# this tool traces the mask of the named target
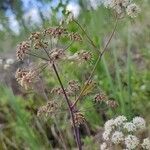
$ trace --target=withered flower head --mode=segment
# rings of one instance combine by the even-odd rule
[[[52,94],[58,94],[58,95],[62,94],[62,91],[60,87],[56,87],[57,88],[53,88],[51,91]]]
[[[55,95],[55,94],[59,96],[64,96],[64,92],[63,92],[62,88],[58,87],[54,88],[51,90],[51,93]],[[72,94],[73,93],[69,93],[71,92],[67,89],[65,89],[65,91],[68,96]]]
[[[23,60],[25,56],[30,50],[30,43],[28,41],[24,41],[22,42],[17,46],[16,55],[18,60]]]
[[[58,38],[64,35],[65,33],[66,35],[66,29],[62,27],[56,27],[54,28],[49,28],[44,30],[44,35],[47,36],[45,35],[50,36],[51,36],[55,38]]]
[[[65,57],[65,50],[63,49],[57,48],[55,48],[50,51],[50,55],[52,62],[62,59]]]
[[[86,120],[84,116],[81,112],[75,112],[74,114],[75,126],[79,127],[80,125],[85,123],[86,121]]]
[[[70,81],[69,81],[68,85],[68,89],[74,92],[77,92],[80,88],[78,81],[72,80]]]
[[[31,33],[31,34],[29,38],[29,40],[34,41],[42,39],[41,38],[41,32],[35,32]]]
[[[36,40],[33,46],[35,49],[46,48],[48,47],[48,42],[44,42],[44,41],[37,40],[37,42]]]
[[[27,71],[23,69],[19,68],[18,68],[15,75],[15,78],[18,80],[23,77],[23,76],[27,74]]]
[[[26,89],[27,89],[31,88],[33,84],[37,79],[37,72],[32,70],[23,70],[25,69],[21,70],[23,69],[19,69],[16,71],[16,75],[15,76],[19,84]]]
[[[80,52],[78,54],[79,59],[82,60],[87,61],[91,60],[92,56],[93,55],[89,52],[84,51]]]
[[[98,103],[99,102],[105,101],[107,98],[107,96],[103,93],[100,93],[96,94],[94,98],[94,102]]]
[[[58,104],[54,101],[50,101],[45,105],[43,106],[38,109],[37,116],[41,116],[50,117],[53,115],[55,115],[58,109]]]
[[[73,33],[68,33],[68,35],[66,36],[68,36],[70,40],[74,41],[78,41],[81,42],[82,40],[82,36],[80,34],[72,32]]]

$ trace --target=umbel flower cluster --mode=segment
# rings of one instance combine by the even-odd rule
[[[126,14],[132,18],[136,17],[137,15],[140,11],[139,5],[138,7],[135,3],[130,2],[132,1],[130,0],[104,0],[104,1],[103,3],[106,8],[110,8],[116,11],[119,15],[124,16],[126,15],[124,14]]]
[[[100,149],[103,150],[109,150],[113,147],[124,150],[150,150],[150,140],[148,137],[144,137],[144,139],[140,136],[144,131],[146,128],[146,124],[145,120],[141,117],[137,117],[133,118],[133,120],[129,122],[125,116],[119,116],[114,119],[111,119],[106,122],[104,126],[103,138],[104,142],[104,143],[101,144]]]
[[[74,61],[77,63],[86,62],[90,60],[91,60],[92,56],[90,52],[82,50],[81,51],[74,54],[69,53],[69,51],[67,51],[73,43],[74,42],[82,42],[82,36],[79,34],[75,32],[70,32],[62,26],[57,26],[59,27],[52,27],[39,32],[33,32],[27,40],[20,43],[17,47],[16,54],[17,58],[19,61],[23,61],[30,58],[32,56],[42,60],[43,65],[38,67],[23,68],[19,68],[16,73],[16,78],[18,82],[23,88],[28,89],[32,87],[32,83],[36,82],[38,77],[37,77],[40,73],[42,69],[49,65],[53,65],[55,63],[56,65],[63,60],[64,61],[68,60],[69,61]],[[67,38],[69,42],[70,40],[71,42],[66,47],[58,46],[62,38]]]

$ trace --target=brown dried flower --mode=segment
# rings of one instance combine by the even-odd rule
[[[83,125],[86,121],[85,117],[84,116],[81,112],[75,112],[74,115],[75,124],[78,128],[82,123]]]
[[[78,41],[81,42],[82,40],[82,36],[80,34],[72,32],[73,33],[68,33],[68,35],[66,36],[68,36],[70,40],[74,41]]]
[[[45,35],[51,36],[55,38],[61,37],[62,35],[66,34],[66,29],[62,27],[56,27],[54,28],[49,28],[44,30],[44,35],[47,36]]]
[[[53,115],[55,115],[58,109],[58,104],[54,101],[50,101],[45,105],[43,106],[38,109],[37,116],[41,116],[50,117]]]
[[[79,59],[82,60],[87,61],[91,60],[92,56],[93,55],[89,52],[84,51],[80,52],[78,54]]]
[[[60,96],[64,96],[64,92],[63,92],[62,88],[58,87],[54,88],[51,90],[52,95],[53,94],[55,94]],[[68,96],[70,93],[66,88],[65,91]]]
[[[94,98],[94,102],[98,103],[99,102],[105,101],[107,98],[107,96],[103,93],[100,93],[96,94]]]
[[[31,88],[33,84],[37,79],[37,72],[32,70],[28,70],[28,71],[23,69],[23,70],[19,68],[16,72],[16,75],[15,76],[19,84],[26,89],[27,89]]]
[[[29,38],[29,40],[34,41],[42,39],[41,38],[41,32],[35,32],[31,33],[31,34]]]
[[[28,41],[24,41],[17,46],[16,55],[18,60],[23,60],[25,56],[30,50],[30,43]]]
[[[55,87],[57,88],[53,88],[51,91],[52,94],[56,94],[60,95],[63,94],[62,89],[59,87]]]
[[[68,89],[73,92],[77,92],[80,88],[78,81],[72,80],[70,81],[69,81],[68,85]]]
[[[48,47],[48,42],[44,42],[44,41],[37,40],[37,42],[36,40],[33,46],[35,49],[46,48]]]
[[[64,49],[56,48],[55,48],[51,50],[50,53],[51,61],[53,62],[57,60],[63,59],[65,57],[65,53]]]

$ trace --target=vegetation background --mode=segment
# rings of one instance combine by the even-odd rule
[[[44,98],[38,92],[29,94],[21,89],[15,80],[15,72],[18,67],[23,64],[17,64],[15,53],[16,45],[28,37],[31,32],[44,28],[57,25],[63,15],[64,10],[67,8],[74,11],[77,19],[87,32],[95,43],[102,48],[114,25],[114,20],[112,12],[102,6],[100,1],[96,0],[35,0],[31,1],[25,0],[0,0],[0,150],[29,150],[65,149],[65,147],[70,147],[71,150],[75,145],[72,135],[69,121],[65,117],[52,120],[51,119],[45,120],[37,118],[36,114],[38,107],[44,104]],[[135,19],[125,18],[120,21],[113,39],[101,61],[97,67],[94,78],[101,89],[105,91],[109,97],[117,101],[119,105],[116,109],[107,108],[104,112],[101,105],[99,109],[92,102],[92,98],[90,96],[82,101],[80,108],[83,111],[88,123],[89,129],[90,127],[91,136],[87,136],[87,135],[82,128],[82,140],[87,149],[97,149],[100,137],[99,136],[105,121],[115,116],[123,114],[127,116],[129,119],[138,115],[143,116],[149,125],[150,121],[150,68],[150,18],[149,20],[150,13],[149,9],[150,5],[150,0],[144,0],[142,1],[138,0],[136,2],[140,5],[141,11],[140,15]],[[80,69],[72,67],[70,64],[61,65],[63,72],[61,76],[65,84],[72,79],[78,80],[82,85],[85,80],[84,75],[90,72],[92,66],[88,65],[84,66]],[[76,42],[70,49],[72,53],[84,49],[92,52],[93,48],[89,45],[87,41],[83,41],[82,46]],[[58,83],[54,77],[50,76],[45,72],[46,77],[44,80],[47,87],[51,88]],[[69,28],[80,33],[85,37],[84,33],[75,24],[71,24]],[[16,61],[9,66],[7,65],[9,59]],[[60,140],[60,136],[62,134],[65,144]],[[66,112],[60,112],[64,116],[66,116]],[[94,57],[92,61],[94,63],[96,58]]]

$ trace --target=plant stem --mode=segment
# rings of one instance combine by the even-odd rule
[[[91,80],[94,73],[99,62],[100,62],[103,55],[107,49],[108,46],[115,32],[118,22],[118,18],[116,18],[116,22],[112,32],[105,46],[101,52],[100,51],[99,57],[98,57],[96,62],[94,66],[88,79],[84,85],[79,95],[76,100],[71,107],[73,108],[77,103],[85,90],[87,86]]]
[[[83,32],[91,44],[95,49],[99,51],[99,50],[96,45],[95,45],[93,41],[84,29],[80,24],[79,22],[73,19],[73,20],[79,27]]]
[[[79,150],[82,150],[81,142],[79,136],[78,135],[78,131],[76,125],[75,127],[75,122],[74,118],[73,109],[71,108],[71,104],[70,103],[67,95],[61,80],[58,72],[56,67],[54,63],[53,64],[52,66],[54,71],[56,75],[60,85],[63,91],[63,93],[65,97],[69,110],[73,124],[73,126],[75,134],[76,142]]]
[[[75,125],[74,114],[73,113],[73,109],[71,107],[71,103],[70,105],[69,99],[66,93],[65,89],[61,80],[58,72],[56,67],[54,63],[52,65],[54,71],[56,75],[60,85],[63,91],[63,93],[65,97],[65,99],[67,103],[68,107],[71,117],[73,125],[73,127],[75,135],[76,142],[79,150],[82,150],[82,146],[80,140],[80,138],[79,138],[77,129]],[[51,59],[47,50],[43,47],[43,48],[45,52],[49,58],[49,62]]]

